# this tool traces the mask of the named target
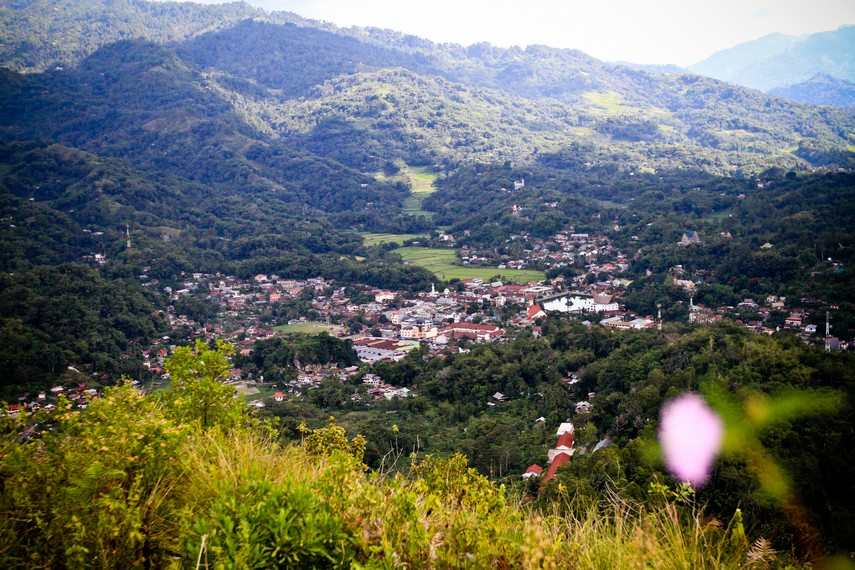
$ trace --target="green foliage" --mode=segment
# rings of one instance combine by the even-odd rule
[[[172,524],[168,518],[175,507],[171,497],[171,489],[181,477],[177,458],[183,451],[190,426],[173,423],[155,399],[144,396],[128,384],[110,389],[84,413],[67,411],[62,403],[51,418],[42,418],[41,426],[53,424],[52,431],[21,441],[16,433],[4,433],[0,463],[3,485],[0,501],[0,554],[5,566],[58,567],[129,567],[141,564],[146,558],[155,565],[167,562]]]
[[[7,393],[22,386],[43,387],[65,373],[70,365],[86,374],[85,381],[91,381],[93,372],[97,381],[108,375],[116,377],[124,373],[138,376],[143,368],[139,354],[128,360],[123,355],[132,345],[149,341],[165,324],[154,313],[153,297],[132,281],[105,279],[94,270],[78,265],[61,265],[0,275],[0,362],[3,372],[0,388]],[[75,373],[71,380],[84,381],[84,375]]]
[[[199,339],[193,347],[186,346],[180,347],[165,361],[165,368],[170,377],[172,388],[165,396],[169,411],[182,423],[198,422],[204,429],[216,424],[228,427],[239,425],[244,418],[246,411],[243,403],[236,398],[234,387],[222,382],[228,379],[231,368],[230,358],[235,352],[231,345],[219,341],[214,349]]]
[[[326,456],[338,452],[349,456],[360,463],[363,459],[366,443],[365,437],[359,435],[352,439],[348,439],[344,428],[336,424],[334,418],[330,417],[326,427],[309,430],[303,423],[298,429],[304,437],[302,444],[310,454],[318,456]]]
[[[533,510],[468,466],[463,454],[443,459],[432,455],[416,462],[408,474],[387,475],[367,470],[360,461],[365,443],[359,436],[350,440],[336,423],[308,433],[302,446],[282,446],[270,440],[270,432],[244,426],[223,424],[206,428],[197,416],[185,421],[168,405],[127,385],[110,389],[85,412],[69,412],[64,405],[21,434],[22,426],[5,419],[0,444],[0,559],[4,566],[67,567],[205,566],[212,567],[386,567],[403,564],[415,568],[452,567],[475,568],[491,567],[556,568],[571,564],[585,568],[609,567],[616,559],[627,565],[678,557],[691,566],[730,567],[747,560],[747,543],[714,526],[700,527],[700,514],[682,510],[666,500],[667,518],[640,507],[632,514],[619,504],[577,517]],[[215,379],[222,371],[227,349],[198,347],[179,354],[171,364],[174,374],[196,376],[198,382]],[[188,409],[206,406],[207,391],[183,391]],[[51,422],[52,430],[43,430],[44,421]]]

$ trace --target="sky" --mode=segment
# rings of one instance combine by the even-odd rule
[[[699,62],[716,51],[775,32],[797,35],[835,29],[842,25],[855,24],[855,0],[468,0],[248,0],[251,4],[270,10],[288,10],[308,18],[328,21],[340,26],[375,26],[412,34],[438,42],[452,42],[465,45],[485,41],[498,46],[542,44],[554,47],[579,49],[602,60],[687,65]],[[217,4],[221,0],[194,0]]]

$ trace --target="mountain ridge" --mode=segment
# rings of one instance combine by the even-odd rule
[[[845,25],[833,30],[796,36],[774,33],[722,50],[689,67],[692,72],[751,88],[765,91],[805,81],[817,73],[823,73],[850,81],[855,81],[855,25]]]

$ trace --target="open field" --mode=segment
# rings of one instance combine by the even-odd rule
[[[543,280],[544,276],[543,272],[531,270],[500,269],[496,267],[471,267],[458,265],[455,251],[450,249],[413,247],[403,247],[395,250],[404,260],[428,270],[444,280],[448,280],[456,278],[461,280],[477,278],[485,280],[500,274],[505,281],[520,283]]]
[[[381,233],[362,233],[364,246],[375,246],[387,243],[394,243],[401,245],[408,240],[423,239],[429,236],[426,234],[403,234]]]
[[[439,176],[427,167],[420,167],[404,165],[398,174],[390,177],[385,176],[382,172],[375,175],[378,180],[399,180],[409,184],[412,193],[404,200],[404,211],[408,214],[416,216],[422,216],[430,218],[434,213],[422,209],[422,203],[430,194],[436,191],[434,183]]]
[[[285,334],[318,334],[322,332],[326,332],[333,334],[338,327],[319,322],[306,321],[308,322],[301,322],[276,326],[274,329],[277,332]]]

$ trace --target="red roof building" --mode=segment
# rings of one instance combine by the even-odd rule
[[[555,477],[557,470],[562,466],[570,462],[571,456],[566,453],[561,453],[556,455],[550,464],[546,474],[543,478],[543,482],[546,483]]]
[[[558,435],[555,447],[549,450],[548,454],[549,466],[546,474],[543,478],[544,484],[553,478],[560,467],[568,463],[574,453],[574,429],[572,423],[567,422],[561,424],[558,430]]]
[[[542,308],[539,304],[536,303],[529,306],[527,310],[527,317],[530,322],[537,320],[546,316],[546,314]]]
[[[522,476],[523,479],[528,479],[532,477],[539,477],[543,473],[543,469],[540,465],[536,464],[531,464],[526,470]]]

